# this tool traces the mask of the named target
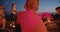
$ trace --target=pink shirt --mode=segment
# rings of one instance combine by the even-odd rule
[[[39,17],[38,15],[33,12],[33,10],[29,10],[22,12],[18,13],[17,19],[17,23],[20,24],[21,28],[21,32],[47,32],[47,30],[43,22]]]

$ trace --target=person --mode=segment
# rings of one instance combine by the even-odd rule
[[[10,17],[12,21],[16,21],[17,12],[16,9],[16,5],[17,4],[13,3],[11,8],[11,12]]]
[[[16,5],[17,4],[13,3],[11,9],[11,14],[16,14],[17,13],[16,10]]]
[[[55,9],[57,13],[54,15],[55,21],[58,26],[60,26],[60,6],[58,7],[55,8]]]
[[[60,13],[60,7],[58,7],[55,9],[57,13],[55,15],[58,17],[55,19],[60,19],[60,15],[59,17]]]
[[[36,12],[38,10],[39,0],[26,0],[26,5],[24,5],[25,9],[25,11],[23,12],[19,12],[17,16],[17,24],[19,24],[21,29],[21,32],[47,32],[47,29],[45,25],[41,19],[39,17]]]
[[[0,26],[4,31],[5,29],[6,23],[6,19],[0,14]]]
[[[4,6],[0,6],[0,14],[4,16],[4,11],[5,13],[4,9]]]
[[[5,13],[4,8],[4,6],[0,6],[0,27],[4,30],[5,30],[6,22],[5,16],[4,11]]]
[[[54,21],[54,17],[49,13],[47,12],[43,12],[39,14],[39,16],[43,21],[47,21],[47,19],[50,19],[50,21]]]

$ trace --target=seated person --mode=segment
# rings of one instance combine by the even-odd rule
[[[50,13],[46,12],[43,12],[39,14],[39,16],[44,22],[48,21],[49,18],[50,21],[54,21],[54,19],[52,15]]]
[[[56,25],[54,22],[54,19],[52,15],[50,13],[44,12],[42,13],[40,13],[39,16],[39,18],[40,16],[46,26],[48,30],[49,29],[50,29],[54,27],[55,29]]]

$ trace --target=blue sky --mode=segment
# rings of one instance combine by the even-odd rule
[[[60,0],[40,0],[38,13],[43,12],[55,12],[55,8],[58,6],[60,6]],[[0,0],[0,5],[4,5],[5,7],[6,12],[9,13],[10,11],[10,10],[12,3],[16,3],[17,7],[17,11],[23,11],[24,9],[24,5],[26,1],[27,0]]]
[[[39,8],[39,12],[46,12],[44,11],[51,12],[55,12],[55,8],[58,6],[60,6],[60,0],[40,0]]]

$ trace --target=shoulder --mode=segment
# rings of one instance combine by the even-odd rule
[[[18,12],[18,15],[27,15],[33,13],[29,11],[24,11],[22,12]]]
[[[26,12],[24,11],[19,11],[18,14],[22,14]]]

